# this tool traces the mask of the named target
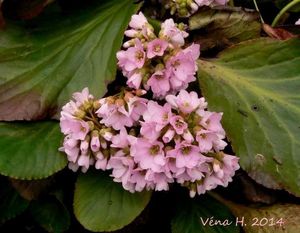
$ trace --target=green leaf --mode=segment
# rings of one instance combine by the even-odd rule
[[[58,151],[63,136],[60,131],[59,124],[53,121],[42,122],[34,123],[30,122],[8,123],[0,122],[0,174],[18,179],[41,179],[49,176],[64,168],[67,163],[66,157],[62,153]]]
[[[103,172],[95,171],[91,171],[86,174],[81,174],[78,179],[76,184],[74,200],[74,212],[77,219],[86,229],[97,232],[106,231],[113,231],[119,229],[129,224],[139,215],[149,202],[151,196],[150,192],[135,193],[133,194],[123,189],[122,184],[113,182],[112,178]]]
[[[8,181],[3,181],[3,179],[1,179],[0,188],[0,223],[2,223],[6,221],[15,217],[23,212],[28,206],[29,202],[24,199],[19,195],[17,191],[12,188]]]
[[[195,31],[194,39],[201,44],[201,51],[211,49],[216,47],[220,48],[247,40],[260,37],[261,28],[261,24],[259,20],[259,14],[254,11],[231,7],[225,7],[223,8],[212,9],[208,8],[204,8],[194,15],[189,19],[189,26],[190,30],[197,30],[202,29],[199,32]]]
[[[64,205],[56,199],[53,197],[46,199],[32,202],[29,209],[32,216],[35,221],[44,228],[48,232],[55,233],[59,233],[64,232],[69,228],[70,224],[70,215],[68,211]]]
[[[81,90],[85,87],[89,87],[90,91],[98,97],[104,96],[107,84],[115,78],[116,70],[116,52],[120,49],[124,32],[132,14],[140,7],[131,0],[110,0],[96,1],[89,1],[86,6],[69,14],[59,11],[46,12],[35,20],[24,26],[9,24],[5,31],[0,31],[0,120],[23,120],[40,119],[53,116],[61,106],[69,100],[72,93]]]
[[[227,233],[240,233],[240,228],[235,223],[235,219],[228,208],[213,198],[206,195],[199,198],[192,199],[188,197],[180,200],[177,204],[177,210],[173,219],[171,223],[172,229],[172,233],[220,233],[218,232]],[[210,219],[214,223],[216,221],[220,221],[218,225],[210,226]]]
[[[300,39],[294,39],[283,41],[268,39],[260,39],[242,43],[223,52],[218,59],[208,61],[200,60],[199,65],[199,76],[200,86],[212,110],[224,112],[223,123],[229,139],[235,152],[240,158],[240,164],[256,181],[270,188],[285,189],[295,195],[300,196],[300,93]]]

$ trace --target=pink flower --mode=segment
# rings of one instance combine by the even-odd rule
[[[211,4],[213,4],[211,3],[215,0],[193,0],[195,1],[197,5],[202,6],[209,6]]]
[[[199,144],[199,148],[202,154],[203,153],[207,153],[213,149],[214,144],[220,140],[217,134],[211,131],[207,130],[199,130],[196,135],[196,139]]]
[[[116,148],[127,148],[131,145],[135,143],[136,143],[136,137],[129,135],[128,134],[126,128],[122,127],[124,128],[121,128],[120,133],[112,137],[112,142],[111,147]]]
[[[108,127],[111,127],[115,129],[115,130],[119,130],[125,126],[129,127],[133,126],[133,121],[124,107],[125,106],[120,107],[106,118],[104,118],[99,122],[104,124]]]
[[[89,140],[83,140],[85,141],[81,141],[80,146],[81,153],[84,155],[87,155],[88,154],[89,146]]]
[[[184,45],[184,37],[185,39],[188,35],[188,33],[179,29],[175,24],[173,20],[174,19],[166,19],[161,25],[160,37],[165,38],[171,42],[175,47],[180,47]]]
[[[66,136],[64,139],[63,147],[59,149],[61,151],[66,153],[67,155],[68,161],[75,163],[76,163],[77,160],[80,152],[80,149],[78,145],[80,141],[74,139],[69,136]]]
[[[183,139],[189,143],[195,142],[194,141],[195,139],[194,138],[190,131],[188,130],[189,129],[185,130],[183,135]]]
[[[93,135],[91,141],[90,146],[92,151],[95,152],[99,151],[100,147],[100,143],[99,136],[97,135]]]
[[[79,168],[78,164],[77,163],[69,162],[68,164],[68,168],[74,172],[76,172]]]
[[[190,144],[183,141],[184,142],[178,143],[176,144],[175,149],[171,150],[167,152],[167,157],[170,158],[175,158],[176,160],[176,167],[179,168],[194,168],[202,159],[203,161],[203,157],[200,153],[200,151],[198,147]]]
[[[130,72],[138,68],[142,68],[144,64],[145,60],[145,52],[141,42],[139,39],[135,39],[135,46],[133,47],[128,48],[126,51],[122,50],[118,52],[117,53],[118,65],[122,70],[124,72]]]
[[[137,37],[138,33],[138,30],[132,29],[128,29],[130,30],[127,30],[124,32],[125,36],[133,38],[133,37]],[[124,46],[122,47],[128,47],[126,46],[122,45]]]
[[[132,120],[131,114],[128,109],[126,109],[124,105],[120,105],[105,103],[104,101],[104,103],[96,112],[97,116],[103,119],[99,122],[105,125],[105,126],[114,128],[115,130],[119,130],[125,126],[129,127],[133,126],[134,120],[133,118]],[[139,111],[138,109],[135,110]],[[133,113],[136,114],[136,113],[137,112]],[[126,104],[128,103],[123,103]],[[131,110],[132,112],[132,107]]]
[[[300,17],[295,23],[295,25],[300,25]]]
[[[165,40],[159,39],[154,39],[154,40],[148,43],[147,48],[147,57],[151,59],[152,58],[156,56],[161,56],[165,53],[164,52],[168,46],[168,44]]]
[[[158,172],[153,172],[152,170],[148,170],[145,176],[145,179],[149,182],[153,183],[153,186],[155,186],[151,188],[156,190],[154,191],[161,191],[165,190],[165,191],[169,190],[169,183],[175,182],[174,181],[171,174],[172,173],[165,172],[167,171],[156,173]]]
[[[147,186],[148,182],[145,179],[145,170],[143,170],[139,168],[135,169],[134,169],[131,176],[130,181],[133,185],[134,187],[133,189],[138,192],[140,192],[144,190]]]
[[[101,151],[98,151],[96,154],[96,159],[95,168],[98,169],[105,171],[107,167],[107,163],[108,161],[106,157],[105,157]]]
[[[184,120],[181,116],[177,115],[170,117],[170,123],[173,127],[177,134],[182,135],[188,127],[187,123]]]
[[[146,18],[141,11],[140,13],[139,11],[139,14],[132,15],[131,20],[129,24],[130,27],[136,29],[142,29],[148,22]]]
[[[138,37],[141,35],[142,35],[147,39],[155,37],[153,28],[148,22],[146,18],[141,11],[140,13],[132,16],[129,24],[130,28],[129,30],[125,31],[125,35],[129,37]],[[125,47],[126,42],[123,46]]]
[[[62,108],[61,116],[66,119],[74,119],[74,114],[79,111],[79,109],[77,105],[74,101],[70,100],[72,101],[69,101],[66,105],[65,104]]]
[[[166,72],[166,70],[159,70],[152,74],[152,75],[148,81],[147,84],[151,89],[154,94],[155,99],[156,98],[160,98],[163,97],[169,92],[170,88],[169,77],[169,73]]]
[[[73,93],[72,97],[76,100],[77,107],[78,106],[79,106],[85,103],[86,102],[90,101],[89,100],[94,98],[90,93],[89,95],[89,90],[87,87],[83,89],[82,92],[77,92]]]
[[[188,84],[189,83],[196,80],[195,76],[197,69],[197,67],[195,57],[195,52],[192,52],[190,48],[187,48],[187,49],[180,51],[175,55],[173,56],[167,61],[166,66],[167,69],[170,74],[170,79],[171,85],[174,90],[181,90],[186,88]]]
[[[221,5],[227,5],[225,4],[229,1],[227,0],[214,0],[213,6],[214,4],[214,6]]]
[[[168,129],[166,133],[163,135],[162,139],[164,143],[168,143],[172,140],[175,135],[175,131],[171,129]]]
[[[133,71],[128,73],[128,75],[125,75],[129,78],[128,79],[126,83],[129,87],[134,89],[138,89],[140,88],[143,76],[141,71],[137,70],[135,70]]]
[[[85,154],[84,154],[80,155],[80,156],[77,163],[78,163],[78,165],[86,168],[87,169],[89,168],[90,164],[90,156]]]
[[[114,181],[117,182],[121,182],[124,189],[130,191],[130,192],[134,192],[134,188],[132,183],[130,181],[131,176],[133,171],[134,163],[132,157],[126,156],[121,156],[119,157],[115,156],[110,158],[107,165],[107,169],[112,169],[112,172],[111,176],[114,177]]]
[[[238,163],[239,159],[238,157],[222,153],[224,157],[223,158],[222,162],[223,164],[222,168],[224,175],[223,181],[225,186],[227,186],[229,181],[231,181],[231,179],[234,175],[236,170],[237,171],[240,168]]]
[[[225,4],[229,1],[227,0],[194,0],[198,6],[218,6],[227,5]]]
[[[103,98],[99,100],[100,106],[100,108],[95,112],[99,118],[105,118],[109,116],[114,112],[116,111],[117,107],[115,104],[109,102],[108,99],[109,98]]]
[[[75,120],[64,119],[62,115],[60,122],[61,131],[65,134],[71,134],[73,139],[78,140],[84,140],[86,136],[89,132],[90,131],[88,123],[82,120]]]
[[[150,169],[155,172],[161,172],[165,169],[162,167],[166,164],[166,160],[165,155],[163,149],[163,145],[160,141],[150,142],[149,140],[141,138],[138,138],[136,143],[132,146],[130,151],[132,156],[134,157],[134,161],[139,164],[140,168],[145,169]]]
[[[208,175],[204,179],[203,177],[202,183],[197,184],[197,192],[200,196],[200,194],[204,194],[207,191],[211,190],[215,188],[222,183],[220,181],[217,177]]]
[[[209,170],[208,164],[205,162],[199,162],[199,164],[193,168],[186,168],[185,167],[184,172],[176,174],[176,181],[181,184],[183,184],[186,182],[194,182],[198,180],[200,180],[205,177],[205,175]]]
[[[225,132],[222,126],[221,121],[223,113],[219,113],[213,112],[205,111],[201,117],[202,117],[200,124],[206,129],[212,132],[213,132],[217,133],[220,137],[224,138],[225,136]]]
[[[148,101],[147,106],[147,110],[144,112],[143,117],[144,121],[147,122],[152,122],[156,123],[155,131],[159,131],[169,123],[169,119],[171,118],[172,114],[170,105],[166,103],[164,106],[160,106],[157,102],[153,101]]]
[[[166,98],[167,102],[171,104],[171,105],[174,109],[178,109],[183,113],[188,114],[194,111],[199,108],[199,107],[203,109],[207,107],[207,103],[206,103],[204,98],[198,98],[198,96],[196,92],[191,92],[189,93],[185,90],[181,90],[177,96],[173,95],[170,95],[166,96]]]
[[[135,97],[131,97],[128,102],[128,111],[130,115],[130,116],[133,120],[134,121],[138,121],[142,114],[146,111],[147,107],[147,104],[148,100],[144,98],[139,98],[141,97],[133,96]]]
[[[153,122],[140,122],[141,126],[140,133],[143,137],[151,141],[153,141],[157,140],[160,135],[160,129],[161,128],[157,129],[157,123]]]

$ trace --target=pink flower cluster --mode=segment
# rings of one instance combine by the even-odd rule
[[[153,28],[148,22],[145,16],[141,12],[137,15],[133,15],[129,24],[130,29],[125,31],[125,35],[131,39],[123,44],[124,50],[117,52],[118,65],[124,76],[128,78],[127,83],[128,87],[136,89],[143,88],[147,90],[151,90],[155,99],[161,99],[170,94],[174,94],[183,89],[186,89],[189,83],[196,80],[195,76],[197,69],[196,61],[200,54],[200,46],[195,43],[185,48],[183,47],[185,43],[185,39],[189,34],[183,30],[184,25],[178,25],[174,23],[173,19],[168,19],[162,23],[160,32],[156,35]]]
[[[239,166],[237,157],[226,154],[221,151],[226,147],[225,132],[221,124],[222,113],[207,111],[207,104],[204,98],[199,98],[196,92],[189,92],[185,90],[190,82],[194,81],[197,69],[196,60],[199,55],[199,45],[193,44],[188,47],[184,48],[185,40],[188,34],[183,30],[182,25],[176,25],[173,20],[169,19],[162,23],[159,34],[155,35],[154,30],[143,14],[132,15],[129,29],[124,33],[131,39],[123,44],[125,50],[117,52],[118,64],[127,80],[127,87],[116,95],[96,100],[85,87],[82,92],[73,93],[73,99],[62,108],[60,123],[61,130],[65,135],[63,146],[59,149],[66,153],[69,163],[69,168],[76,172],[80,167],[82,172],[86,172],[91,166],[101,170],[110,170],[114,181],[122,184],[123,188],[131,192],[146,190],[168,190],[170,184],[176,182],[189,189],[191,198],[219,186],[227,186]],[[153,99],[147,99],[142,97],[147,92],[141,88],[151,91],[153,95]],[[158,103],[154,99],[161,99]]]
[[[140,90],[134,91],[124,91],[115,96],[95,100],[85,88],[81,93],[77,93],[73,95],[74,100],[65,105],[61,114],[61,130],[66,135],[62,149],[67,155],[70,169],[76,170],[81,166],[84,173],[92,164],[96,169],[111,170],[111,175],[115,182],[120,182],[126,190],[132,192],[145,190],[168,190],[170,184],[176,182],[190,189],[190,196],[193,197],[196,193],[201,194],[214,188],[218,185],[227,186],[235,172],[239,167],[237,157],[225,154],[222,151],[226,145],[225,139],[225,133],[220,122],[223,114],[209,111],[204,98],[199,98],[195,92],[180,91],[178,95],[167,95],[165,104],[161,105],[154,101],[140,97],[144,92]]]
[[[199,8],[199,7],[208,6],[214,7],[215,6],[224,6],[229,1],[227,0],[161,0],[161,1],[165,8],[170,10],[171,15],[173,15],[176,13],[181,17],[187,17],[196,12]]]

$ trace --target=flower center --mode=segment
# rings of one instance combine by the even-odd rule
[[[176,67],[175,68],[179,66],[180,66],[180,61],[179,60],[175,60],[172,65],[174,66],[172,67]]]
[[[150,155],[157,155],[160,150],[160,149],[159,145],[154,145],[150,147],[149,151]]]
[[[181,149],[182,154],[187,155],[190,153],[192,148],[190,146],[186,146],[182,148]]]
[[[144,59],[144,55],[142,51],[138,51],[135,53],[135,57],[139,62],[143,60]]]
[[[161,46],[157,44],[157,45],[154,46],[154,51],[157,53],[161,51]]]
[[[178,128],[182,128],[184,125],[184,121],[183,123],[182,119],[178,118],[180,119],[176,119],[175,126]]]

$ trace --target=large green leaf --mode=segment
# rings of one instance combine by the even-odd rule
[[[46,199],[32,202],[29,209],[32,216],[34,220],[44,228],[48,232],[55,233],[59,233],[64,232],[69,228],[70,224],[70,215],[68,211],[64,205],[56,199],[53,197]]]
[[[107,84],[114,79],[116,71],[116,53],[121,46],[123,35],[131,16],[137,9],[139,5],[134,4],[132,0],[106,0],[98,1],[93,0],[80,9],[68,14],[57,10],[47,11],[40,17],[25,26],[21,26],[10,24],[4,31],[0,31],[0,120],[24,120],[39,119],[55,115],[57,111],[70,97],[73,92],[89,87],[91,92],[99,97],[105,93]]]
[[[23,212],[28,206],[29,202],[24,199],[19,195],[17,191],[13,189],[13,188],[9,183],[9,182],[1,177],[0,180],[0,223],[6,222],[5,221],[15,217]]]
[[[121,184],[113,182],[112,178],[106,174],[98,171],[88,173],[80,175],[77,181],[76,185],[74,201],[74,212],[78,220],[86,229],[97,232],[106,231],[113,231],[121,228],[127,225],[135,219],[139,215],[149,202],[151,196],[150,192],[135,193],[133,194],[123,189]]]
[[[58,123],[54,121],[47,121],[43,122],[33,123],[29,122],[9,123],[0,122],[0,174],[12,177],[18,179],[39,179],[47,177],[64,168],[67,163],[66,157],[62,153],[58,151],[62,138]]]
[[[236,154],[240,157],[241,166],[258,182],[270,188],[285,189],[300,197],[300,68],[300,39],[295,39],[280,41],[269,39],[260,39],[243,43],[224,51],[218,59],[210,61],[200,60],[199,65],[199,79],[201,88],[208,101],[210,108],[216,111],[224,112],[223,123],[230,141]]]
[[[240,227],[235,223],[235,219],[228,208],[213,198],[206,195],[196,199],[192,199],[188,197],[180,200],[177,204],[177,209],[174,217],[172,220],[172,233],[220,233],[218,232],[227,233],[240,233]],[[214,223],[219,220],[218,224]]]

